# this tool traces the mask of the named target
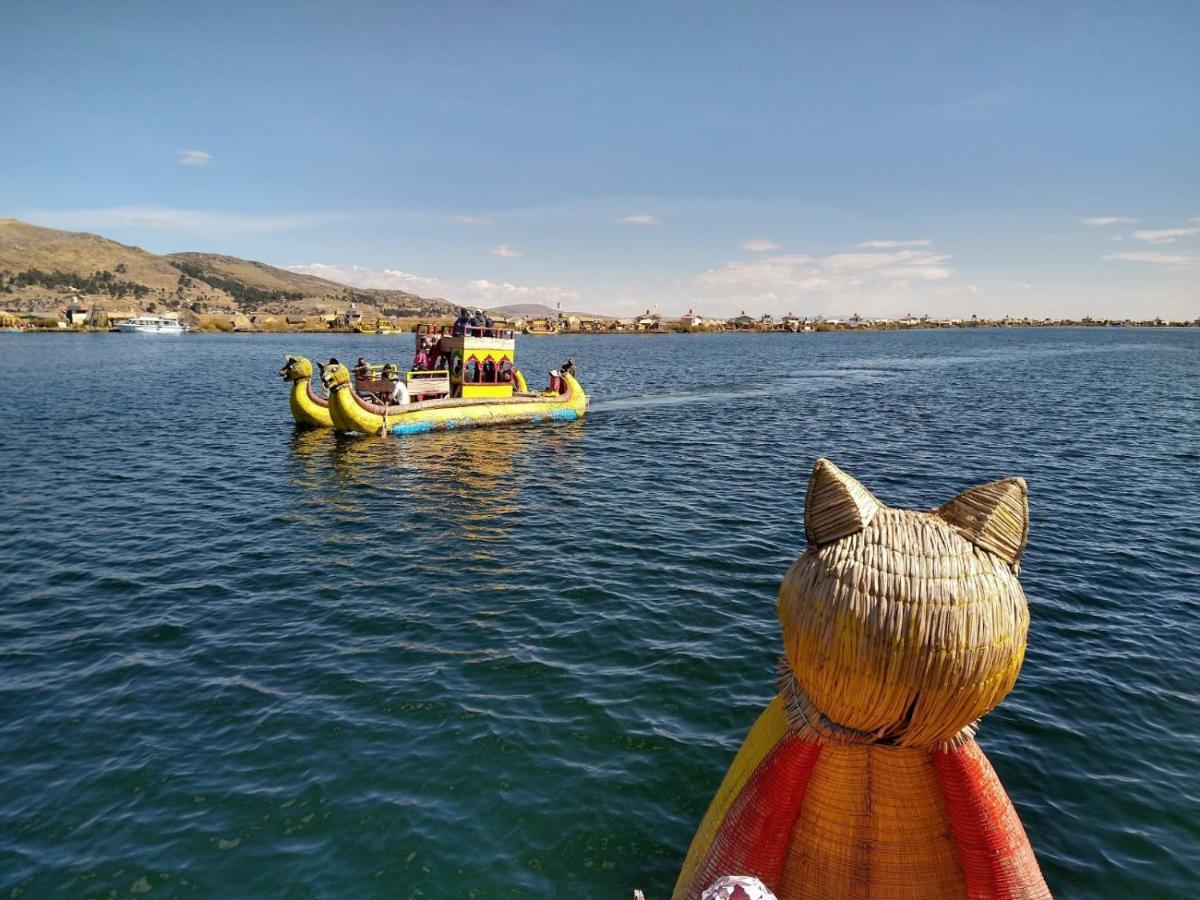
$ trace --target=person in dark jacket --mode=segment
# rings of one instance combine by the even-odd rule
[[[470,318],[467,312],[466,308],[460,308],[459,316],[454,323],[452,331],[452,336],[463,336],[465,333],[465,329],[471,322]]]

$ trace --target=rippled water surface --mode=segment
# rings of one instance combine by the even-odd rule
[[[892,504],[931,508],[967,485],[1018,473],[1029,480],[1033,523],[1022,576],[1032,609],[1029,655],[1016,691],[985,721],[979,738],[1016,802],[1051,887],[1060,897],[1194,896],[1200,893],[1200,713],[1195,662],[1200,655],[1200,331],[1051,329],[869,334],[524,338],[518,352],[528,374],[573,357],[594,404],[585,422],[384,439],[294,431],[277,369],[285,353],[403,359],[411,338],[347,336],[0,336],[0,475],[0,890],[13,896],[626,897],[637,887],[665,899],[699,819],[752,720],[771,696],[780,643],[773,602],[783,572],[803,546],[803,493],[813,459],[827,454]]]

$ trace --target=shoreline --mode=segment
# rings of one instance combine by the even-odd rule
[[[524,338],[551,338],[567,336],[623,336],[785,334],[800,336],[837,333],[843,334],[928,331],[959,331],[1070,328],[1093,329],[1187,329],[1200,327],[1200,320],[1188,322],[1136,322],[1132,321],[1090,322],[1064,320],[1044,323],[990,323],[946,325],[936,323],[896,326],[819,326],[804,330],[781,328],[705,329],[671,328],[651,330],[564,330],[548,333],[519,333]],[[382,338],[415,334],[414,330],[396,330],[383,333],[356,331],[352,329],[305,329],[279,328],[229,329],[201,327],[188,330],[188,334],[258,335],[265,334],[328,335]],[[13,330],[2,330],[0,334],[94,335],[123,333],[114,328],[60,327],[35,326]]]

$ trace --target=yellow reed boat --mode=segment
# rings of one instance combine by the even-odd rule
[[[524,377],[515,367],[515,336],[511,330],[470,326],[460,327],[419,325],[416,334],[417,355],[412,369],[402,374],[393,366],[356,366],[353,372],[337,361],[321,366],[321,379],[329,394],[328,407],[333,429],[344,432],[403,435],[437,430],[512,423],[537,424],[580,419],[587,412],[588,398],[569,365],[551,373],[550,389],[540,392],[530,391]]]
[[[303,356],[286,356],[285,364],[279,371],[279,375],[292,384],[289,403],[293,417],[298,425],[308,428],[330,428],[334,427],[330,413],[328,400],[312,390],[311,380],[313,373],[312,362]]]

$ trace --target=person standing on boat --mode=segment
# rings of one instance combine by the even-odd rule
[[[460,308],[459,315],[454,323],[452,331],[452,336],[463,336],[467,327],[470,323],[470,318],[467,312],[466,308]]]
[[[569,358],[561,368],[561,372],[564,376],[567,375],[575,376],[576,370],[575,365],[571,359]]]

